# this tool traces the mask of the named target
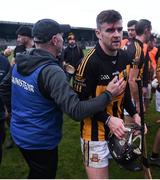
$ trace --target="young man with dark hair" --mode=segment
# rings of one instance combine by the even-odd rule
[[[119,79],[124,78],[126,82],[126,86],[124,92],[120,95],[116,97],[108,104],[104,110],[91,116],[84,119],[81,123],[81,146],[84,163],[89,180],[90,179],[105,179],[109,178],[108,167],[109,150],[107,141],[108,135],[110,131],[116,135],[116,137],[120,139],[124,137],[125,132],[125,128],[123,120],[123,108],[126,108],[136,123],[140,125],[140,118],[135,109],[131,101],[128,80],[130,65],[130,61],[126,53],[122,50],[120,48],[123,30],[122,21],[122,17],[118,11],[112,10],[106,10],[98,14],[96,21],[97,24],[96,35],[98,39],[98,42],[95,48],[91,49],[78,67],[77,72],[75,77],[74,88],[77,93],[78,93],[80,98],[84,100],[93,98],[103,93],[109,82],[117,75]]]
[[[141,78],[143,82],[143,96],[146,96],[147,94],[148,80],[148,68],[149,56],[147,50],[148,49],[143,47],[146,45],[144,44],[148,42],[151,34],[151,28],[152,30],[151,22],[145,19],[142,19],[138,21],[136,25],[136,34],[137,34],[135,39],[132,39],[129,44],[128,43],[125,49],[132,60],[132,66],[130,71],[129,80],[130,87],[131,91],[131,95],[134,103],[136,107],[138,113],[140,112],[139,101],[138,89],[137,84],[135,81],[137,78]],[[146,51],[143,50],[145,49]]]
[[[131,21],[128,21],[127,25],[127,29],[129,38],[135,38],[136,36],[136,32],[135,27],[138,21],[134,20],[129,20]]]
[[[150,37],[151,33],[152,25],[151,27],[151,22],[145,19],[142,19],[137,22],[135,27],[136,33],[136,37],[130,39],[129,43],[127,43],[124,49],[125,50],[132,61],[131,66],[129,77],[129,83],[131,94],[132,100],[134,104],[136,107],[137,112],[140,113],[139,95],[138,91],[138,87],[136,81],[136,79],[141,79],[143,83],[143,87],[142,92],[143,90],[143,95],[144,99],[147,97],[149,97],[148,84],[148,67],[149,57],[146,45],[145,43],[147,43]],[[133,120],[125,110],[125,122],[128,123],[132,123]],[[133,171],[137,169],[139,170],[141,168],[137,166],[137,168],[131,167],[128,168]],[[146,110],[145,106],[144,104],[144,109]]]
[[[135,25],[136,27],[137,21],[135,20],[130,20],[129,22],[128,20],[127,27],[128,38],[123,38],[123,40],[121,42],[121,48],[124,49],[127,43],[129,43],[130,40],[133,40],[131,39],[136,37]]]
[[[150,95],[151,93],[147,90],[149,90],[148,85],[149,75],[148,77],[149,68],[149,64],[150,60],[148,52],[148,48],[146,43],[148,42],[151,34],[151,22],[145,19],[143,19],[139,21],[132,20],[134,21],[129,21],[129,25],[131,25],[134,23],[136,23],[136,25],[134,25],[135,33],[133,33],[137,36],[133,36],[135,37],[129,39],[128,43],[125,44],[125,46],[124,50],[126,50],[128,54],[131,58],[133,62],[132,63],[132,68],[131,68],[129,81],[131,92],[132,99],[137,109],[137,112],[139,112],[139,98],[138,93],[137,84],[135,81],[138,77],[143,79],[143,92],[145,103],[145,107],[144,105],[145,110],[145,112],[148,106],[148,99],[150,99]],[[125,118],[126,122],[131,121],[131,118],[125,110]],[[146,27],[149,27],[149,32],[147,31]]]
[[[58,162],[58,145],[62,137],[63,111],[75,119],[80,120],[95,113],[101,112],[114,96],[121,94],[124,90],[125,82],[116,78],[113,79],[101,95],[87,101],[80,101],[77,94],[72,89],[68,83],[64,72],[59,65],[58,59],[55,58],[62,52],[63,44],[63,32],[69,28],[63,26],[51,19],[43,19],[34,24],[33,31],[33,35],[36,48],[28,52],[16,56],[16,63],[13,68],[12,73],[12,91],[11,96],[12,104],[11,133],[14,141],[23,155],[29,167],[29,174],[28,178],[35,179],[52,179],[56,177],[56,173]],[[10,86],[4,83],[0,87],[0,95],[6,103],[7,99],[4,98],[6,93],[5,89]]]

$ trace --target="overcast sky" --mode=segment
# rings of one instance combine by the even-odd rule
[[[86,27],[95,28],[96,26],[95,20],[98,13],[103,10],[112,9],[118,10],[121,14],[123,18],[123,22],[124,30],[127,30],[126,25],[128,20],[134,19],[138,20],[144,18],[149,20],[152,22],[153,32],[160,34],[160,9],[159,5],[160,1],[156,0],[148,1],[150,0],[0,0],[1,9],[0,12],[0,21],[8,21],[21,22],[34,23],[38,20],[44,18],[51,18],[63,24],[69,24],[74,27]]]

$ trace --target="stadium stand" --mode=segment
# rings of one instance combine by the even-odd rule
[[[7,21],[0,21],[0,49],[3,49],[8,46],[15,46],[16,44],[16,35],[15,33],[18,28],[22,25],[27,25],[32,27],[34,25],[31,23],[13,22]],[[94,29],[90,28],[83,28],[75,27],[71,27],[71,32],[73,32],[77,38],[78,43],[83,47],[94,46],[94,45],[97,40]],[[68,35],[66,34],[65,34],[64,35],[65,43]]]
[[[7,46],[15,46],[16,44],[16,35],[15,33],[18,28],[22,25],[27,25],[32,27],[33,25],[33,23],[16,22],[6,21],[0,21],[0,50],[4,50]],[[91,28],[77,27],[71,27],[71,31],[76,36],[78,44],[84,49],[86,48],[90,48],[94,46],[97,40],[97,38],[95,34],[95,29]],[[68,34],[64,34],[64,44],[65,46],[67,42],[67,38]],[[125,30],[124,32],[124,36],[127,36],[127,32]]]

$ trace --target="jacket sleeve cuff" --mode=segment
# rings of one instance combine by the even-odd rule
[[[106,90],[104,93],[109,99],[111,102],[112,98],[112,93],[110,91]]]

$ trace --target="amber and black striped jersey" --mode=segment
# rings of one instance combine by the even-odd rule
[[[143,86],[146,87],[147,87],[148,83],[148,65],[149,57],[148,52],[146,48],[144,48],[144,44],[140,41],[139,40],[134,38],[135,39],[130,39],[130,40],[126,45],[125,49],[127,53],[130,58],[131,60],[132,58],[131,68],[136,69],[138,68],[139,69],[139,73],[137,78],[138,78],[142,79],[143,83]]]
[[[131,66],[131,68],[137,68],[141,69],[143,65],[145,60],[144,56],[143,47],[143,43],[136,39],[130,39],[126,45],[124,51],[125,49],[128,55],[132,61]]]
[[[116,75],[120,78],[124,78],[127,82],[129,73],[131,61],[129,59],[126,53],[122,50],[118,51],[117,56],[107,56],[104,52],[98,43],[95,48],[91,49],[82,61],[78,67],[74,82],[74,89],[79,95],[80,99],[87,99],[92,98],[99,95],[106,90],[108,84]],[[109,115],[112,115],[118,117],[123,118],[123,109],[125,108],[130,114],[132,117],[136,112],[131,101],[130,92],[128,84],[126,82],[126,89],[124,93],[117,97],[113,98],[111,102],[107,105],[105,110],[83,120],[81,123],[81,137],[86,140],[98,141],[99,140],[106,140],[107,136],[107,133],[109,133],[109,128],[107,131],[104,122]]]

